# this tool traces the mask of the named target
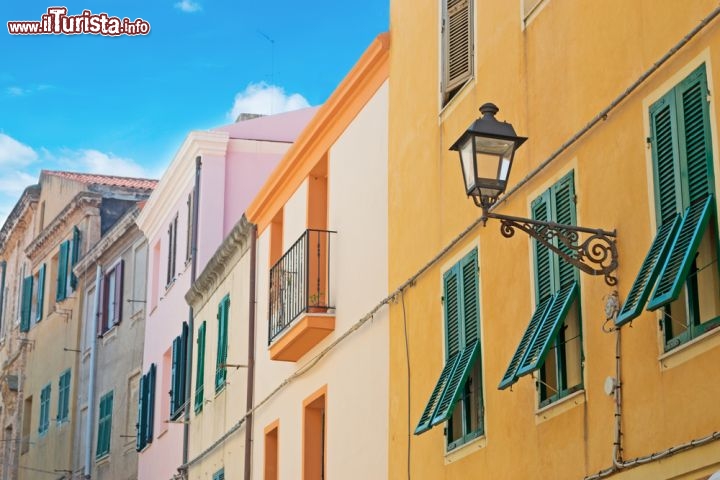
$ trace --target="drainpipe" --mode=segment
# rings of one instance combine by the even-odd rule
[[[87,393],[88,409],[85,436],[84,479],[91,479],[92,446],[93,431],[95,384],[95,380],[97,364],[96,356],[97,336],[97,328],[100,312],[100,295],[102,284],[102,270],[99,264],[96,267],[95,292],[93,302],[93,319],[90,331],[90,353],[89,358],[90,368]]]
[[[245,441],[244,476],[244,480],[251,480],[251,464],[252,442],[254,387],[254,367],[255,349],[256,303],[255,299],[256,291],[256,245],[257,227],[253,224],[251,232],[250,259],[249,311],[248,353],[247,366],[248,364],[246,412]]]
[[[194,324],[194,312],[192,306],[189,306],[188,329],[188,336],[185,384],[186,386],[184,404],[185,402],[183,429],[183,465],[187,465],[189,452],[189,424],[191,404],[192,362],[193,350]],[[197,246],[198,226],[200,191],[200,185],[202,162],[201,156],[197,156],[196,160],[192,220],[191,243],[191,262],[190,281],[192,287],[196,280],[197,262]],[[185,478],[189,477],[186,470]]]

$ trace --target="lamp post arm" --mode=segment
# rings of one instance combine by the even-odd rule
[[[616,230],[609,231],[562,224],[499,214],[483,209],[483,224],[488,219],[496,219],[501,221],[500,230],[502,235],[507,238],[513,237],[516,229],[523,231],[554,252],[567,262],[583,271],[591,275],[603,275],[607,284],[614,287],[617,283],[617,278],[610,274],[615,271],[618,265],[616,241]],[[589,235],[584,240],[580,242],[580,233]]]

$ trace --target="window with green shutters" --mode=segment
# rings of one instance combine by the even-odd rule
[[[219,304],[217,317],[218,321],[217,355],[216,362],[215,391],[218,392],[225,386],[227,373],[227,369],[226,365],[227,361],[228,339],[228,323],[230,300],[229,295],[226,295]]]
[[[69,241],[65,241],[60,244],[58,258],[58,264],[56,282],[56,301],[63,301],[67,296],[67,283],[70,243]]]
[[[213,474],[212,480],[224,480],[224,467]]]
[[[62,423],[68,421],[69,412],[70,390],[71,371],[68,369],[59,377],[58,388],[58,399],[57,422]]]
[[[196,381],[194,401],[194,410],[196,414],[201,412],[203,408],[204,396],[204,378],[205,356],[206,323],[204,320],[198,329],[197,340],[197,362]]]
[[[577,270],[544,245],[533,239],[533,251],[535,278],[536,308],[500,383],[499,389],[509,388],[522,376],[537,371],[536,377],[540,406],[549,404],[582,388],[582,364],[583,360],[578,277]],[[533,219],[571,225],[576,224],[574,174],[570,172],[530,204]],[[554,239],[555,245],[562,249],[563,245]]]
[[[184,322],[182,328],[182,333],[174,339],[172,351],[172,362],[170,402],[170,411],[171,419],[177,419],[184,410],[186,399],[186,377],[188,341],[188,323]]]
[[[33,276],[31,275],[24,278],[22,284],[21,307],[21,313],[20,332],[28,332],[30,328],[31,323],[33,288]]]
[[[662,310],[663,316],[661,323],[666,352],[720,324],[720,271],[718,267],[718,241],[716,203],[714,195],[714,178],[708,102],[708,90],[705,66],[702,65],[650,107],[650,139],[654,172],[656,214],[658,230],[617,318],[616,326],[622,326],[639,316],[645,307],[649,310]]]
[[[70,290],[74,291],[77,287],[77,278],[74,273],[73,268],[76,264],[79,259],[81,238],[81,233],[78,227],[74,225],[73,230],[73,236],[69,253],[70,257],[69,270],[69,279],[68,279]]]
[[[43,436],[47,433],[49,426],[50,405],[51,395],[51,385],[47,384],[41,391],[40,398],[40,410],[38,431],[39,435]]]
[[[37,292],[36,296],[35,317],[35,322],[40,322],[43,317],[44,300],[45,284],[45,279],[46,265],[43,263],[38,272],[37,279]]]
[[[139,385],[138,400],[138,417],[136,425],[137,432],[136,441],[136,451],[142,451],[148,444],[152,443],[153,437],[155,388],[156,366],[153,362],[146,374],[141,377]]]
[[[443,274],[443,295],[445,335],[445,364],[435,385],[415,430],[416,436],[443,422],[447,422],[447,438],[449,451],[484,433],[484,409],[482,391],[482,374],[480,348],[479,303],[479,287],[477,249],[474,249],[459,262]]]
[[[110,452],[112,426],[113,406],[113,390],[100,397],[99,408],[99,415],[97,439],[96,458],[100,458],[109,454]]]

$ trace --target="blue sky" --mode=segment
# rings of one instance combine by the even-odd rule
[[[0,219],[2,222],[25,186],[36,182],[41,168],[137,176],[159,177],[189,131],[230,123],[235,112],[242,110],[268,113],[323,103],[377,34],[388,29],[389,0],[366,0],[362,2],[277,0],[272,2],[237,0],[92,0],[42,3],[36,0],[5,2],[0,12]],[[94,35],[9,35],[6,21],[40,20],[50,6],[66,6],[70,15],[80,15],[84,9],[132,20],[142,18],[152,25],[149,36],[113,37]]]

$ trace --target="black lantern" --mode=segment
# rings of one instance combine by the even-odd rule
[[[470,126],[452,146],[450,150],[459,152],[465,185],[467,195],[472,197],[476,204],[484,209],[489,208],[506,189],[515,150],[528,139],[517,136],[512,125],[506,122],[499,122],[494,115],[499,111],[498,107],[491,103],[485,103],[480,109],[482,117],[473,122]]]

